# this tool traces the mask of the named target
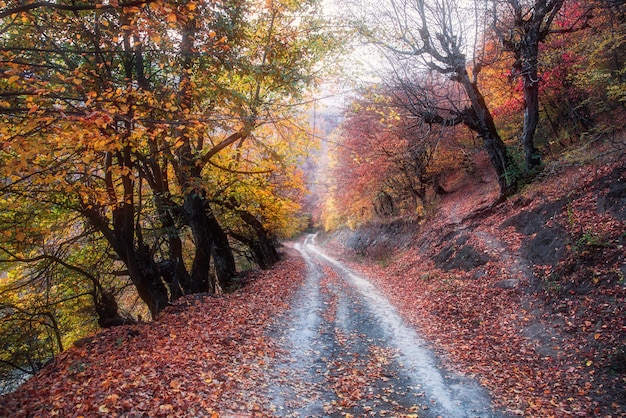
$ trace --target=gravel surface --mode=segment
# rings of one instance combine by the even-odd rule
[[[303,243],[296,246],[307,263],[307,278],[292,304],[292,310],[275,325],[275,332],[284,355],[276,362],[269,391],[273,411],[276,415],[289,417],[354,416],[424,417],[498,417],[502,415],[492,409],[489,395],[475,380],[442,369],[436,357],[416,332],[405,324],[389,301],[365,278],[355,273],[339,261],[328,256],[316,245],[314,236],[308,236]]]

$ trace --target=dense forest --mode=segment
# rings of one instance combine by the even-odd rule
[[[75,341],[99,328],[148,321],[186,294],[225,294],[239,288],[243,272],[253,267],[269,270],[278,260],[279,241],[295,236],[313,223],[328,230],[402,218],[417,221],[435,212],[449,173],[461,169],[471,174],[474,154],[486,151],[498,183],[497,206],[543,175],[547,161],[566,157],[570,149],[619,137],[626,115],[626,11],[623,0],[516,0],[347,2],[344,15],[329,17],[327,5],[315,0],[224,0],[210,2],[135,0],[127,1],[0,2],[0,347],[0,378],[7,382],[35,372]],[[378,51],[385,66],[377,72],[378,82],[357,86],[330,139],[315,129],[310,117],[317,87],[325,80],[351,78],[341,61],[355,44]],[[318,154],[318,173],[306,173],[312,154]]]
[[[341,225],[355,226],[400,216],[419,216],[436,206],[437,198],[446,192],[441,183],[446,174],[462,168],[471,174],[472,157],[479,150],[486,150],[497,174],[503,199],[519,189],[541,170],[543,160],[556,159],[577,143],[615,136],[620,130],[624,112],[624,2],[536,1],[532,2],[504,1],[468,2],[469,6],[455,6],[455,2],[414,2],[390,1],[388,9],[381,4],[362,14],[363,23],[370,26],[358,29],[368,41],[382,49],[391,66],[379,82],[362,90],[347,109],[335,139],[334,160],[328,164],[334,173],[326,185],[327,198],[320,211],[324,225],[331,229]]]
[[[195,2],[130,1],[118,2],[1,3],[1,59],[2,169],[2,306],[3,364],[30,372],[74,340],[98,326],[106,327],[154,317],[170,303],[185,294],[227,292],[237,287],[237,271],[253,263],[265,269],[277,261],[276,240],[293,235],[305,221],[297,212],[304,187],[300,166],[310,147],[302,110],[293,111],[321,69],[320,59],[334,46],[332,36],[324,32],[316,2],[255,2],[251,1]]]

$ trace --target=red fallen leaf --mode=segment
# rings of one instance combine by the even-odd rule
[[[293,252],[273,270],[254,273],[248,285],[235,293],[219,297],[201,298],[184,298],[163,312],[158,320],[144,325],[105,330],[97,334],[88,347],[70,349],[58,356],[55,362],[55,372],[42,373],[31,379],[14,393],[0,398],[0,416],[24,417],[33,415],[32,411],[57,411],[59,416],[92,416],[117,412],[131,416],[174,416],[176,411],[188,411],[189,415],[219,417],[219,410],[230,411],[226,416],[250,416],[248,411],[255,406],[238,401],[243,390],[261,390],[252,382],[261,380],[266,356],[273,353],[272,341],[266,337],[266,328],[276,316],[289,308],[283,301],[291,299],[305,275],[305,263]],[[258,403],[255,415],[262,416],[271,415]],[[141,332],[141,338],[129,338],[129,330]]]
[[[626,287],[616,282],[623,259],[622,236],[626,224],[597,211],[597,198],[607,192],[595,190],[590,186],[599,176],[606,176],[616,167],[616,163],[610,166],[598,165],[589,169],[565,169],[562,176],[554,176],[538,185],[535,193],[539,198],[524,196],[531,206],[504,203],[483,221],[465,226],[471,243],[486,252],[501,253],[498,259],[483,265],[479,281],[471,272],[442,272],[434,266],[430,257],[442,248],[436,242],[443,234],[427,222],[422,225],[421,238],[432,236],[432,255],[424,252],[424,243],[389,256],[394,261],[385,267],[367,258],[350,266],[362,272],[381,289],[408,322],[414,325],[439,349],[449,354],[446,358],[457,367],[475,373],[493,393],[497,402],[511,411],[530,416],[623,416],[623,405],[610,405],[607,401],[623,391],[621,377],[610,371],[610,360],[626,336]],[[504,229],[499,226],[510,216],[534,209],[536,205],[561,199],[565,194],[572,203],[561,213],[554,214],[552,225],[566,229],[571,236],[578,237],[587,231],[598,232],[613,248],[613,259],[607,256],[607,247],[595,250],[597,264],[586,269],[573,262],[570,266],[571,274],[557,266],[539,266],[531,268],[534,278],[552,280],[562,273],[561,285],[568,290],[586,281],[594,286],[586,287],[584,296],[574,288],[570,295],[549,299],[542,294],[520,293],[502,294],[491,287],[503,272],[518,275],[525,272],[516,265],[506,266],[507,260],[515,260],[524,237],[512,227]],[[534,326],[546,330],[548,336],[544,342],[528,338],[522,331]],[[442,200],[441,214],[462,201],[457,192]],[[472,195],[466,193],[463,197],[465,208],[457,212],[458,220],[473,210]],[[555,350],[553,355],[538,354],[539,342],[548,351]],[[508,249],[504,252],[489,246],[499,242]],[[601,413],[594,413],[596,402],[602,402]],[[438,230],[449,232],[442,221]],[[595,251],[588,251],[582,257],[591,257]],[[334,251],[345,251],[337,245]]]

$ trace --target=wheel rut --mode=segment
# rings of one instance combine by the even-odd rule
[[[289,417],[387,416],[392,417],[498,417],[502,415],[492,409],[489,395],[475,380],[442,369],[437,359],[417,333],[404,323],[394,308],[368,280],[349,269],[341,262],[330,257],[315,245],[314,236],[310,236],[297,247],[307,264],[307,279],[294,300],[292,310],[274,327],[283,355],[276,363],[268,395],[275,415]]]

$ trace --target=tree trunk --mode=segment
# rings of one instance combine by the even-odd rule
[[[153,320],[170,302],[167,289],[162,281],[158,266],[153,259],[152,255],[149,248],[143,244],[139,244],[137,249],[128,249],[127,264],[130,278],[137,289],[139,295],[148,306]]]
[[[498,178],[501,198],[506,198],[515,192],[517,188],[517,176],[515,164],[506,147],[499,135],[492,116],[487,106],[484,98],[475,84],[471,80],[464,66],[457,69],[458,81],[461,83],[469,98],[475,119],[471,124],[471,128],[480,136],[483,141],[484,146],[490,158],[491,163],[495,170]]]
[[[229,290],[232,284],[232,280],[236,275],[236,266],[234,258],[227,235],[217,221],[212,213],[208,214],[209,225],[214,238],[213,255],[216,278],[223,292],[225,292]]]
[[[215,271],[215,276],[222,290],[226,290],[231,286],[231,282],[236,274],[236,267],[234,257],[226,234],[217,221],[204,197],[196,193],[189,193],[185,199],[184,208],[187,214],[187,222],[191,229],[194,238],[195,254],[191,274],[190,284],[185,288],[185,293],[214,293],[216,289],[215,278],[211,276],[211,260],[213,256],[213,264]]]
[[[260,221],[251,214],[245,211],[238,211],[243,221],[253,229],[257,238],[252,240],[251,250],[252,250],[255,257],[255,260],[261,269],[267,269],[279,261],[279,255],[273,240],[268,232]]]
[[[537,63],[538,45],[530,45],[526,48],[522,49],[522,61],[526,64],[523,68],[523,89],[525,109],[522,142],[524,150],[526,170],[530,170],[541,165],[541,157],[535,145],[534,140],[535,134],[539,121],[539,83]]]
[[[144,244],[140,224],[135,222],[134,187],[134,178],[128,175],[122,176],[121,182],[124,195],[118,198],[115,185],[109,167],[113,167],[114,160],[118,166],[125,169],[132,167],[132,150],[129,145],[121,150],[114,153],[107,153],[105,165],[107,169],[105,175],[105,181],[111,202],[115,207],[112,212],[112,230],[107,221],[99,211],[88,206],[82,211],[95,228],[101,232],[126,266],[131,280],[135,286],[140,297],[147,304],[153,319],[169,304],[168,292],[160,276],[158,267],[153,258],[153,254],[148,246]],[[126,129],[131,130],[128,124]]]
[[[158,262],[159,273],[168,287],[171,301],[175,301],[184,295],[184,290],[189,282],[189,277],[187,273],[182,271],[184,267],[181,259],[168,259]],[[181,261],[174,261],[179,260]]]
[[[538,68],[539,46],[551,32],[551,26],[565,3],[565,0],[539,0],[527,3],[515,1],[508,1],[514,24],[512,28],[507,28],[508,36],[501,32],[503,46],[508,50],[514,53],[516,59],[512,69],[512,76],[521,76],[523,80],[523,92],[525,103],[524,126],[522,138],[522,144],[524,149],[526,170],[530,170],[541,165],[541,157],[534,143],[534,137],[539,121],[539,83]],[[566,30],[571,31],[576,30],[572,27]],[[584,19],[580,23],[584,28]]]
[[[170,293],[170,299],[173,301],[183,296],[184,290],[189,285],[190,277],[183,260],[183,246],[175,220],[169,212],[163,203],[156,199],[157,208],[161,222],[161,227],[164,231],[167,237],[169,259],[159,262],[159,271],[162,277],[169,287]]]
[[[84,215],[95,229],[101,232],[128,270],[128,274],[140,297],[147,305],[153,318],[157,316],[159,312],[169,304],[168,292],[161,279],[158,267],[152,258],[151,250],[140,241],[135,248],[135,233],[133,219],[134,212],[132,204],[125,204],[113,210],[113,229],[110,228],[107,221],[98,210],[91,207],[86,207],[82,209]]]
[[[185,196],[184,208],[188,217],[187,221],[193,235],[194,241],[195,251],[190,280],[185,290],[185,293],[215,293],[215,283],[210,274],[210,267],[211,255],[214,244],[214,240],[207,214],[206,200],[196,193],[190,193]]]
[[[106,328],[134,323],[132,319],[122,317],[119,313],[118,309],[118,305],[114,295],[111,292],[105,291],[94,297],[94,302],[96,313],[98,317],[98,325],[102,328]]]

